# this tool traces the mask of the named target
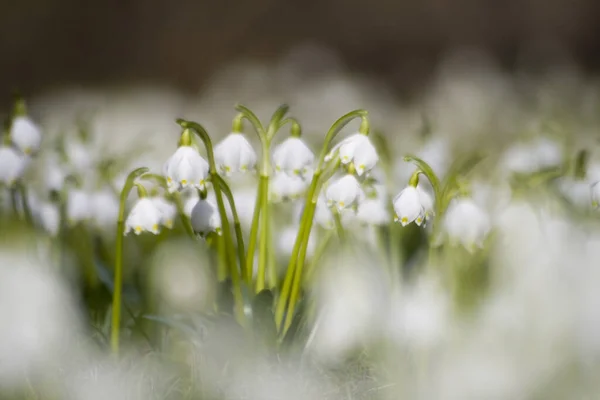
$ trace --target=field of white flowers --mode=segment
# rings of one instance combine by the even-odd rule
[[[64,89],[29,99],[17,98],[7,116],[0,149],[0,394],[5,399],[457,399],[596,399],[600,390],[600,209],[600,82],[567,63],[536,73],[505,73],[480,54],[457,53],[442,63],[433,81],[416,97],[401,100],[375,79],[348,73],[336,58],[322,49],[305,47],[271,65],[240,63],[223,70],[195,97],[162,88]]]

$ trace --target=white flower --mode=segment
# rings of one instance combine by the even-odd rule
[[[446,212],[444,223],[444,227],[451,240],[457,241],[463,244],[468,250],[472,250],[474,245],[481,247],[483,246],[483,241],[491,229],[491,222],[489,217],[471,198],[457,198],[452,201]]]
[[[163,197],[159,196],[150,197],[151,199],[157,209],[159,209],[161,213],[161,224],[167,228],[172,229],[174,224],[174,220],[177,214],[177,210],[176,206],[172,203],[168,201]]]
[[[369,171],[375,166],[378,161],[378,156],[375,148],[366,134],[357,133],[350,136],[335,146],[325,158],[326,162],[334,158],[337,154],[344,165],[353,162],[357,173],[360,177],[365,172]]]
[[[168,159],[163,168],[163,172],[166,177],[169,192],[174,192],[191,186],[200,189],[204,189],[208,175],[209,165],[192,146],[180,146],[174,154]]]
[[[393,205],[396,216],[395,217],[395,221],[399,221],[403,227],[414,221],[417,225],[421,225],[425,217],[425,210],[421,202],[421,196],[419,190],[415,187],[409,185],[398,194],[393,200]]]
[[[132,230],[137,235],[145,231],[150,232],[156,235],[160,233],[160,228],[162,217],[162,213],[151,199],[147,197],[143,197],[138,200],[131,210],[125,222],[125,236]]]
[[[21,178],[29,162],[29,158],[25,156],[13,148],[8,146],[0,146],[0,183],[10,186],[15,183],[15,181]]]
[[[205,200],[199,199],[192,210],[191,217],[191,222],[194,232],[198,233],[203,236],[211,232],[215,232],[220,235],[221,233],[221,219],[217,207],[209,200]]]
[[[357,179],[351,174],[347,174],[330,184],[327,189],[325,194],[328,206],[333,207],[335,206],[339,211],[353,206],[360,202],[365,196],[363,191]]]
[[[38,218],[40,223],[43,229],[51,235],[54,236],[58,233],[60,226],[60,214],[59,210],[57,206],[51,203],[44,203],[39,207]]]
[[[66,211],[67,219],[70,224],[74,224],[87,219],[90,218],[92,211],[92,206],[90,196],[85,192],[79,189],[74,189],[68,192]]]
[[[66,172],[61,167],[55,157],[53,157],[46,160],[44,171],[44,181],[46,188],[50,191],[58,191],[62,190],[66,176]]]
[[[598,208],[600,204],[600,182],[595,182],[591,187],[591,195],[592,205],[594,208]]]
[[[306,190],[307,184],[302,178],[296,175],[289,175],[286,173],[277,173],[271,183],[271,194],[273,201],[280,201],[286,199],[293,199],[298,197]]]
[[[557,186],[562,195],[572,204],[577,207],[583,209],[590,209],[590,184],[585,180],[578,180],[568,177],[562,177],[557,180]]]
[[[532,144],[533,146],[535,158],[538,164],[538,168],[543,169],[558,166],[562,163],[563,159],[563,151],[560,145],[556,142],[544,137],[541,137]]]
[[[425,215],[425,219],[428,220],[434,215],[434,200],[431,194],[419,184],[417,187],[417,191],[419,196],[419,200],[424,211]]]
[[[385,203],[379,199],[367,199],[360,204],[357,211],[356,218],[361,222],[365,224],[372,225],[384,225],[388,224],[390,220],[390,216],[388,212],[387,207]]]
[[[10,134],[11,141],[19,150],[25,154],[32,154],[38,151],[40,147],[42,139],[42,134],[40,129],[29,117],[19,116],[14,119],[12,123]]]
[[[91,216],[94,222],[95,226],[101,229],[109,229],[116,226],[118,218],[120,205],[116,195],[109,190],[104,190],[97,192],[90,196],[91,208]]]
[[[214,147],[214,155],[217,166],[224,175],[229,175],[234,172],[245,172],[255,168],[257,157],[255,152],[251,145],[244,135],[240,133],[232,132]]]
[[[285,172],[291,175],[304,175],[311,167],[314,161],[314,155],[310,148],[305,144],[303,140],[297,137],[289,137],[276,147],[273,153],[273,162],[276,170]]]
[[[72,140],[68,140],[65,145],[65,152],[73,173],[80,173],[84,172],[86,173],[96,165],[96,156],[99,155],[79,140],[74,139]]]

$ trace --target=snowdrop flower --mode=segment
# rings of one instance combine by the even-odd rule
[[[335,223],[331,209],[327,205],[326,201],[322,196],[318,198],[316,205],[314,219],[319,225],[325,229],[332,229],[335,227]]]
[[[44,182],[47,190],[52,191],[58,191],[62,190],[66,176],[65,171],[60,167],[55,159],[51,159],[46,162],[44,170]]]
[[[463,244],[468,250],[472,250],[474,245],[483,247],[483,241],[491,229],[491,222],[489,217],[471,198],[457,198],[452,201],[446,212],[444,223],[444,227],[451,240],[457,241]]]
[[[300,177],[296,175],[289,175],[286,173],[277,173],[273,179],[271,185],[271,195],[274,201],[280,201],[286,199],[294,199],[301,195],[305,190],[307,186],[306,182]]]
[[[108,190],[102,190],[90,196],[91,208],[91,216],[94,222],[95,226],[101,229],[109,229],[117,225],[116,224],[118,219],[120,204],[115,194]]]
[[[151,199],[147,197],[141,197],[131,210],[125,222],[125,235],[132,231],[137,235],[141,234],[143,232],[150,232],[156,235],[160,233],[160,227],[162,219],[162,213]]]
[[[87,219],[90,218],[92,211],[92,206],[90,197],[87,193],[82,190],[78,189],[74,189],[68,192],[66,211],[67,219],[70,224],[74,224]]]
[[[167,228],[172,229],[174,224],[174,220],[177,214],[177,210],[176,206],[172,203],[168,201],[162,196],[155,196],[150,198],[155,206],[161,213],[161,224]]]
[[[45,231],[52,236],[56,236],[58,234],[60,226],[60,214],[59,210],[57,206],[51,203],[42,203],[39,207],[38,217],[40,224]]]
[[[351,207],[359,203],[365,196],[358,180],[351,174],[347,174],[330,184],[327,189],[325,194],[328,206],[332,207],[336,207],[338,211]]]
[[[290,175],[305,175],[313,164],[314,160],[314,154],[301,138],[292,136],[289,137],[276,147],[273,153],[273,162],[276,170],[279,172],[283,171]]]
[[[367,199],[360,204],[357,211],[356,218],[361,222],[365,224],[372,225],[386,225],[390,220],[390,216],[388,212],[386,204],[382,200],[374,198],[376,199]]]
[[[335,146],[325,158],[326,163],[332,159],[337,155],[340,159],[341,163],[345,165],[351,162],[353,163],[357,173],[360,177],[366,172],[370,171],[374,167],[378,161],[378,156],[376,150],[367,135],[361,133],[357,133],[350,136]]]
[[[174,154],[168,159],[163,168],[163,172],[167,179],[168,191],[172,193],[191,186],[200,189],[204,191],[209,169],[208,164],[192,146],[180,146]]]
[[[557,166],[561,164],[563,160],[563,153],[562,149],[558,143],[547,138],[541,137],[533,143],[534,156],[540,169],[544,169]]]
[[[17,180],[21,178],[29,162],[29,158],[25,156],[13,148],[8,146],[0,146],[0,183],[10,186],[14,184]]]
[[[425,220],[429,220],[434,214],[434,201],[433,197],[427,189],[424,189],[420,183],[417,187],[417,191],[419,196],[419,200],[423,208],[425,215]]]
[[[409,185],[398,194],[393,200],[393,205],[395,213],[395,221],[400,223],[405,226],[414,221],[419,226],[423,223],[425,216],[425,210],[421,201],[421,196],[419,191],[416,186]]]
[[[202,236],[215,231],[219,236],[221,233],[221,219],[217,208],[215,204],[209,200],[199,199],[192,210],[191,217],[191,222],[194,232],[198,233]]]
[[[225,138],[215,146],[214,151],[215,160],[218,167],[223,174],[227,176],[234,172],[245,172],[254,169],[256,164],[257,156],[254,150],[249,142],[243,134],[238,132],[232,132]]]
[[[42,134],[40,129],[29,117],[23,116],[19,116],[13,119],[10,134],[11,142],[22,152],[27,155],[35,153],[39,150],[42,139]]]
[[[590,184],[585,180],[577,180],[567,177],[562,177],[557,180],[557,186],[560,192],[570,203],[579,208],[584,209],[590,209]],[[593,204],[593,197],[592,199],[592,206]]]
[[[600,204],[600,182],[595,182],[591,187],[591,193],[592,205],[594,208],[598,208]]]

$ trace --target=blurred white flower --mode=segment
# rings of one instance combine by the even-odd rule
[[[289,175],[284,172],[275,175],[271,182],[270,189],[272,200],[276,202],[288,199],[294,199],[300,196],[307,189],[307,183],[300,176],[294,175]]]
[[[175,218],[177,215],[177,209],[175,205],[167,200],[161,196],[154,196],[150,198],[153,203],[157,209],[161,211],[161,224],[167,228],[172,230],[174,223]]]
[[[91,217],[96,227],[103,229],[108,229],[116,227],[119,213],[119,201],[116,195],[111,191],[107,189],[96,192],[90,196],[91,208]]]
[[[212,232],[215,232],[220,235],[221,233],[221,220],[219,212],[215,204],[208,200],[199,199],[192,210],[191,217],[191,222],[194,232],[198,233],[202,236]]]
[[[92,215],[92,202],[90,196],[84,191],[80,189],[73,189],[68,192],[66,211],[66,217],[69,224],[74,224],[89,219]]]
[[[518,143],[509,148],[504,154],[501,161],[501,166],[506,172],[517,173],[532,173],[540,170],[558,166],[563,162],[563,150],[559,144],[547,138],[542,137],[530,143]]]
[[[360,133],[356,133],[343,140],[335,146],[332,149],[325,158],[326,163],[327,162],[335,157],[339,157],[341,163],[345,165],[353,161],[357,174],[360,176],[369,171],[376,165],[379,159],[375,148],[368,137],[368,136]]]
[[[287,138],[274,149],[273,154],[273,161],[276,171],[280,172],[284,172],[290,175],[304,175],[311,167],[314,161],[314,154],[301,138],[292,136]]]
[[[539,169],[544,169],[559,166],[563,160],[563,148],[556,142],[545,137],[541,137],[532,143],[533,153]]]
[[[354,175],[350,174],[347,174],[342,177],[330,183],[326,190],[325,195],[328,207],[336,207],[338,211],[355,206],[364,199],[365,195],[358,181]]]
[[[470,198],[454,198],[447,209],[444,221],[444,227],[451,240],[460,242],[468,250],[472,251],[474,246],[483,247],[483,242],[491,228],[491,222],[489,217],[486,212],[482,209]]]
[[[44,182],[47,190],[52,191],[59,191],[63,188],[65,179],[67,175],[63,167],[60,166],[57,159],[57,156],[51,156],[47,158],[44,167]]]
[[[65,146],[65,151],[69,164],[72,173],[77,174],[86,174],[95,167],[98,158],[100,154],[97,150],[89,147],[77,139],[71,139],[66,141]]]
[[[414,221],[419,226],[423,223],[425,216],[425,210],[421,201],[421,195],[416,187],[409,185],[398,194],[393,200],[393,205],[396,216],[395,217],[395,221],[399,221],[403,227]]]
[[[335,226],[333,215],[331,209],[328,207],[327,202],[323,196],[320,196],[317,201],[315,208],[315,214],[314,219],[319,225],[325,229],[333,229]]]
[[[357,220],[365,224],[372,225],[387,225],[390,221],[390,215],[387,208],[387,204],[378,198],[373,199],[369,198],[359,204],[356,216]]]
[[[23,116],[19,116],[13,119],[10,134],[11,142],[22,152],[27,155],[35,153],[39,150],[42,139],[42,134],[40,128],[29,117]]]
[[[214,147],[214,151],[215,161],[220,171],[227,176],[234,172],[245,172],[254,169],[256,164],[257,156],[252,146],[242,133],[232,132]]]
[[[156,235],[160,233],[160,228],[163,216],[160,210],[156,206],[154,202],[149,197],[142,197],[136,202],[130,212],[125,222],[125,229],[124,234],[126,235],[132,230],[137,236],[143,232],[150,232]]]
[[[195,187],[204,191],[209,169],[208,164],[192,146],[180,146],[172,156],[168,159],[163,168],[163,172],[166,177],[169,192],[174,192],[189,187]]]
[[[40,224],[45,231],[52,236],[56,236],[58,234],[60,227],[60,212],[58,208],[55,204],[49,203],[44,203],[39,206],[38,214],[37,214]]]
[[[21,178],[29,163],[29,158],[10,146],[0,146],[0,183],[9,186],[13,185],[17,180]]]
[[[588,209],[592,207],[593,199],[591,196],[591,186],[587,180],[576,180],[570,177],[562,177],[557,180],[557,186],[561,194],[573,205],[581,209]]]

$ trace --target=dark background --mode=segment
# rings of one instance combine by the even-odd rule
[[[28,96],[65,84],[95,85],[129,83],[158,83],[196,91],[219,67],[242,57],[273,60],[295,44],[310,41],[328,46],[338,51],[350,70],[377,74],[400,91],[413,90],[426,80],[441,57],[454,47],[471,46],[489,51],[504,68],[513,68],[526,58],[528,65],[544,66],[562,55],[568,55],[587,71],[594,71],[600,64],[600,0],[298,0],[288,1],[266,0],[175,1],[161,0],[111,0],[97,1],[61,0],[39,0],[29,1],[3,0],[0,9],[0,75],[1,105],[9,104],[11,91],[18,90]]]

